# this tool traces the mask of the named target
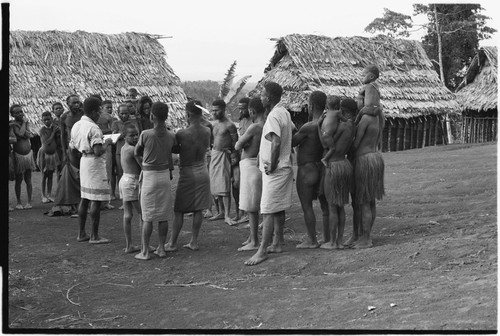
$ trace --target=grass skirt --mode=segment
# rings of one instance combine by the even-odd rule
[[[330,205],[344,206],[344,205],[349,203],[349,195],[352,191],[353,185],[353,169],[351,163],[346,159],[340,161],[328,162],[328,166],[325,167],[324,184],[324,190],[327,201]]]
[[[355,186],[354,201],[357,204],[364,204],[376,200],[381,200],[385,194],[384,181],[384,161],[381,152],[375,152],[373,153],[368,153],[354,158],[354,182]]]

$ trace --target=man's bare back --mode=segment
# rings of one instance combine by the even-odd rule
[[[180,166],[186,166],[205,161],[206,151],[210,145],[211,129],[200,124],[191,124],[188,128],[180,130],[176,134],[177,143],[182,153],[180,157]]]
[[[379,122],[377,116],[363,115],[357,127],[356,134],[353,146],[355,151],[354,154],[355,157],[370,153],[376,152],[380,129]]]
[[[318,132],[318,121],[314,120],[304,124],[292,139],[292,146],[298,146],[297,155],[297,164],[302,165],[311,162],[320,162],[323,152],[323,150]]]
[[[123,173],[128,174],[139,175],[141,171],[141,167],[139,162],[135,156],[134,153],[135,146],[131,146],[130,144],[126,143],[125,144],[121,150],[121,163],[122,165]]]
[[[354,135],[355,129],[354,124],[352,120],[348,120],[346,121],[341,121],[338,125],[337,129],[335,133],[336,140],[335,144],[335,148],[332,154],[327,161],[331,162],[336,161],[343,160],[346,156],[346,155],[350,148],[353,142]]]

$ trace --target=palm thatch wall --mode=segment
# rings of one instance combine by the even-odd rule
[[[10,31],[10,80],[10,104],[21,104],[28,118],[37,128],[41,126],[40,116],[43,111],[50,110],[52,103],[60,101],[66,107],[65,100],[68,95],[76,93],[83,99],[92,94],[96,94],[115,103],[115,108],[124,101],[128,88],[135,87],[141,95],[149,95],[153,101],[161,101],[169,105],[170,112],[167,124],[175,129],[185,124],[183,112],[187,98],[180,84],[180,80],[165,60],[165,50],[158,41],[159,36],[131,32],[111,35],[78,31],[74,32],[50,31]]]
[[[292,34],[281,38],[277,41],[275,53],[265,71],[265,75],[251,94],[255,94],[262,89],[263,84],[269,81],[278,82],[284,89],[282,101],[295,118],[304,120],[304,107],[308,102],[308,95],[315,90],[321,90],[327,94],[355,98],[362,86],[361,73],[366,64],[377,64],[381,72],[379,80],[382,106],[388,119],[387,127],[402,128],[400,132],[396,129],[392,134],[393,138],[398,132],[402,138],[406,134],[406,126],[409,130],[414,125],[422,123],[419,130],[420,139],[416,136],[412,144],[404,145],[411,140],[403,139],[393,145],[386,144],[388,150],[397,150],[418,147],[427,144],[442,143],[445,132],[443,120],[444,115],[458,113],[459,108],[454,95],[442,84],[429,59],[419,42],[409,40],[395,39],[380,35],[374,38],[357,37],[341,37],[333,38],[324,36]]]

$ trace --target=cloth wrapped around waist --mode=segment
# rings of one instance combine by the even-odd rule
[[[231,191],[231,169],[230,158],[229,154],[224,151],[221,151],[213,149],[211,153],[211,157],[209,170],[210,182],[210,186],[211,194],[217,196],[229,196]]]
[[[291,207],[292,201],[293,171],[291,167],[282,167],[284,168],[279,168],[270,174],[262,174],[262,194],[260,207],[262,214],[270,214],[279,212],[287,209]]]
[[[80,177],[81,197],[89,200],[100,201],[110,201],[110,186],[106,170],[106,160],[105,156],[83,155],[80,160]]]
[[[210,181],[207,167],[205,161],[191,165],[179,167],[179,178],[177,186],[174,204],[174,211],[185,213],[192,212],[209,208],[210,204]]]
[[[240,173],[239,207],[241,210],[253,212],[258,212],[260,209],[260,204],[262,193],[262,173],[257,165],[257,158],[246,158],[239,161]]]
[[[160,221],[165,221],[170,220],[172,211],[171,205],[171,186],[169,169],[163,170],[142,170],[140,177],[140,188],[139,195],[143,221],[149,221],[153,222]]]

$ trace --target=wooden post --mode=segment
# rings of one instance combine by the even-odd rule
[[[463,142],[466,143],[468,142],[469,131],[468,130],[469,124],[469,120],[467,116],[465,114],[463,118],[464,120],[464,125],[463,138]]]
[[[396,138],[395,151],[399,151],[400,149],[400,118],[397,118],[396,121]]]
[[[387,152],[390,152],[391,150],[391,127],[392,124],[391,119],[393,118],[389,118],[387,119],[388,123],[386,124],[387,126]]]
[[[402,150],[406,150],[406,143],[407,127],[407,121],[409,120],[405,119],[403,122],[403,146]]]
[[[409,119],[409,128],[410,136],[409,145],[409,149],[413,149],[414,148],[413,145],[414,132],[413,130],[414,118],[410,118],[412,119]]]
[[[434,123],[434,130],[433,145],[435,146],[437,145],[438,129],[438,117],[436,114],[433,119]]]
[[[423,127],[422,138],[422,148],[426,147],[425,146],[425,142],[427,134],[427,117],[425,116],[423,116],[422,129]]]

